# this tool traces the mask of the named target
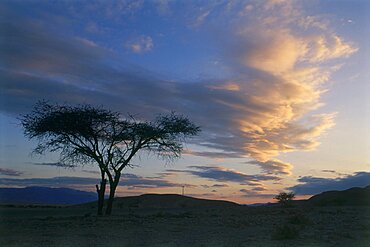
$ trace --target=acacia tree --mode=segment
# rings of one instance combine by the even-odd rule
[[[60,162],[69,166],[77,164],[97,164],[101,177],[100,186],[96,185],[98,197],[98,215],[102,215],[107,181],[109,182],[109,195],[105,215],[111,214],[116,189],[119,183],[122,171],[126,166],[132,166],[131,162],[133,157],[140,151],[147,151],[152,152],[163,158],[174,159],[180,156],[183,148],[182,143],[189,137],[197,135],[200,129],[187,118],[173,113],[166,115],[158,115],[154,121],[138,121],[134,117],[122,118],[119,113],[99,107],[99,108],[88,105],[75,106],[52,104],[41,100],[35,106],[32,112],[21,117],[21,123],[24,129],[24,135],[30,139],[35,139],[39,142],[33,152],[43,154],[47,151],[60,152]]]
[[[295,198],[295,194],[292,192],[282,192],[280,193],[273,198],[275,199],[281,204],[287,206],[285,205],[289,205],[290,202]]]

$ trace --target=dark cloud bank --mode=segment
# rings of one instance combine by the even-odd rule
[[[190,169],[186,170],[179,170],[173,169],[167,170],[168,172],[179,173],[185,173],[202,178],[213,181],[229,183],[229,182],[236,183],[242,185],[246,185],[251,186],[255,188],[264,188],[263,181],[279,180],[279,177],[271,175],[251,175],[232,170],[214,166],[189,166]]]
[[[17,177],[23,175],[23,172],[8,168],[1,168],[0,166],[0,175],[11,176]]]
[[[370,172],[358,172],[344,177],[334,178],[324,178],[308,176],[302,177],[298,179],[298,183],[299,182],[303,183],[287,188],[297,194],[304,195],[312,195],[321,193],[326,191],[335,190],[345,190],[354,187],[364,187],[370,185]]]

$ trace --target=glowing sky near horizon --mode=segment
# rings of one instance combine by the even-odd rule
[[[370,85],[370,48],[369,13],[370,5],[369,1],[291,1],[287,0],[245,1],[134,1],[123,0],[119,1],[56,1],[52,2],[32,1],[4,1],[0,3],[1,28],[0,59],[0,127],[0,186],[27,186],[36,185],[94,190],[97,167],[85,166],[72,170],[56,168],[53,164],[58,161],[58,154],[50,154],[41,157],[29,155],[36,144],[23,136],[17,117],[30,111],[37,100],[44,99],[72,104],[85,103],[104,106],[124,114],[130,112],[144,119],[151,119],[158,113],[173,111],[186,115],[202,128],[202,134],[187,144],[181,159],[169,165],[153,156],[142,155],[135,160],[138,167],[126,170],[118,191],[119,195],[132,195],[146,193],[181,193],[181,185],[186,184],[186,194],[199,197],[231,200],[243,203],[271,201],[274,194],[283,190],[292,190],[301,196],[308,196],[329,189],[342,189],[370,184]]]

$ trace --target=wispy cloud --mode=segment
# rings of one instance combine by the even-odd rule
[[[66,164],[58,162],[45,162],[41,163],[31,163],[32,165],[43,166],[52,166],[66,168],[73,168],[77,166],[77,165],[70,164]]]
[[[246,162],[248,164],[252,164],[257,165],[265,172],[269,174],[280,174],[291,175],[291,170],[293,166],[289,163],[288,162],[284,162],[274,159],[273,160],[263,161],[259,161],[255,160]]]
[[[90,187],[90,189],[94,191],[95,185],[99,183],[99,178],[81,177],[73,177],[65,176],[63,177],[41,178],[26,178],[22,179],[8,178],[0,178],[0,185],[5,186],[36,186],[59,187],[77,188],[82,187]],[[148,178],[132,174],[122,174],[121,180],[119,186],[123,186],[141,188],[153,188],[176,187],[181,187],[182,185],[175,183],[162,179],[158,179]],[[14,171],[8,171],[9,174],[18,174]],[[16,175],[10,175],[13,176],[19,176],[20,174]],[[191,187],[190,183],[187,187]],[[7,170],[5,168],[5,173]]]
[[[155,1],[156,7],[156,8],[159,14],[162,15],[167,15],[171,14],[171,0],[157,0]]]
[[[334,170],[331,170],[325,169],[320,171],[323,171],[321,172],[332,173],[338,173]]]
[[[210,187],[218,188],[222,188],[227,187],[229,186],[226,184],[214,184]]]
[[[251,197],[258,198],[268,198],[272,199],[275,195],[273,194],[263,193],[264,190],[263,189],[259,190],[253,189],[241,189],[240,192],[242,192],[242,197],[251,198]]]
[[[199,151],[189,150],[185,150],[183,153],[187,155],[201,156],[205,157],[216,158],[239,158],[243,157],[240,153],[234,152],[225,152],[219,151],[221,152],[211,151]]]
[[[192,22],[191,26],[193,27],[196,27],[200,25],[204,22],[207,17],[211,12],[210,10],[206,10],[202,12],[195,18],[196,19]]]
[[[125,43],[125,47],[135,53],[143,53],[148,52],[152,50],[154,46],[152,38],[149,36],[140,36],[140,37],[133,39]]]
[[[275,176],[269,175],[251,175],[236,171],[231,169],[227,169],[222,167],[212,166],[189,166],[190,169],[186,170],[181,170],[171,169],[167,170],[168,172],[181,173],[185,173],[202,178],[213,181],[224,182],[232,182],[252,186],[263,186],[262,181],[279,180],[279,178]]]
[[[87,170],[82,170],[82,172],[92,174],[100,174],[100,172],[99,171]]]
[[[20,176],[24,173],[23,172],[8,168],[1,168],[0,166],[0,175],[11,176]]]
[[[356,173],[342,177],[332,178],[327,178],[307,176],[299,178],[298,182],[302,183],[288,188],[286,188],[298,194],[303,195],[312,195],[320,193],[325,191],[336,190],[343,190],[348,189],[352,187],[364,187],[370,185],[370,172],[356,172]]]
[[[119,184],[122,186],[130,186],[140,188],[148,188],[169,187],[179,187],[182,185],[175,183],[173,183],[163,179],[159,179],[147,178],[139,176],[132,174],[123,174],[121,183]]]

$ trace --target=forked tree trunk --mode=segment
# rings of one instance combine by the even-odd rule
[[[111,183],[110,184],[110,191],[105,214],[107,215],[111,215],[113,205],[114,197],[116,189],[118,182],[119,181]]]
[[[97,214],[99,215],[103,215],[104,200],[105,194],[106,184],[107,180],[105,179],[103,179],[100,184],[100,189],[98,185],[96,185],[96,187],[98,195],[98,210]]]
[[[117,188],[120,178],[121,175],[120,172],[117,172],[114,177],[114,179],[113,180],[111,176],[109,180],[110,186],[110,191],[108,200],[107,204],[106,213],[104,214],[108,215],[111,215],[113,204],[116,188]]]

